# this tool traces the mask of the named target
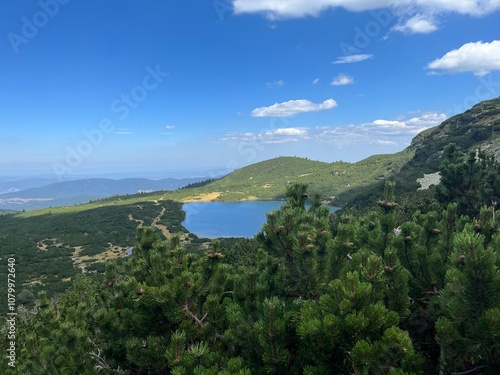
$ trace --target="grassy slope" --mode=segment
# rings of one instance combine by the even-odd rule
[[[337,205],[342,205],[348,197],[347,193],[354,188],[385,178],[397,172],[413,155],[412,151],[406,150],[399,153],[388,155],[375,155],[356,163],[339,162],[327,163],[294,157],[281,157],[254,164],[237,170],[223,178],[204,187],[200,190],[204,193],[215,192],[221,193],[217,200],[222,201],[236,201],[256,199],[262,200],[279,199],[283,197],[286,184],[300,182],[309,184],[310,193],[320,193],[323,199]],[[336,197],[341,194],[345,197],[340,202]]]
[[[238,201],[259,199],[263,200],[282,199],[287,183],[303,182],[309,184],[311,193],[320,193],[323,199],[339,205],[344,202],[335,201],[334,197],[342,193],[344,197],[350,190],[363,186],[396,173],[413,155],[412,151],[406,150],[395,154],[381,155],[375,155],[356,163],[339,162],[329,163],[320,162],[296,157],[281,157],[254,164],[235,171],[221,179],[201,187],[171,191],[113,197],[75,206],[56,207],[27,212],[16,215],[25,218],[53,213],[75,213],[110,206],[132,205],[142,202],[149,202],[169,199],[179,201],[197,200]]]

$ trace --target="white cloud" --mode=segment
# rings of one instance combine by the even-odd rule
[[[229,142],[257,142],[261,144],[280,144],[284,143],[297,142],[310,139],[307,129],[303,128],[279,128],[274,130],[270,130],[259,133],[247,132],[243,133],[239,132],[229,132],[226,137],[222,139],[222,141]]]
[[[297,128],[279,128],[279,129],[271,131],[264,133],[267,135],[278,135],[297,136],[303,136],[307,134],[307,132],[305,129]]]
[[[321,133],[317,134],[316,139],[332,143],[338,147],[344,147],[355,144],[364,143],[375,145],[405,145],[409,143],[413,137],[422,131],[431,127],[437,126],[447,118],[443,113],[425,113],[417,117],[415,116],[408,119],[396,120],[391,120],[379,119],[369,123],[355,124],[345,126],[331,127],[326,126],[321,128]]]
[[[350,11],[362,11],[389,8],[395,10],[400,14],[404,13],[411,17],[419,13],[427,14],[452,13],[475,15],[482,15],[494,12],[500,8],[500,1],[496,0],[382,0],[233,0],[233,9],[235,14],[253,13],[262,13],[269,19],[297,18],[309,16],[317,16],[323,11],[330,8],[343,8]]]
[[[379,145],[386,146],[394,146],[398,145],[397,142],[385,140],[376,140],[369,143]]]
[[[411,117],[407,119],[397,120],[391,120],[379,119],[367,124],[357,125],[372,134],[400,136],[402,135],[413,136],[421,132],[422,131],[440,124],[448,118],[444,113],[423,113],[420,115]]]
[[[404,22],[403,24],[398,24],[392,28],[393,30],[403,32],[409,34],[423,34],[430,33],[436,31],[438,27],[435,21],[430,16],[419,14],[417,14]]]
[[[292,100],[281,103],[276,103],[270,106],[257,108],[251,112],[252,117],[285,117],[301,113],[320,111],[331,109],[337,106],[336,100],[328,99],[321,103],[317,104],[305,99],[300,100]]]
[[[335,77],[331,83],[331,85],[338,86],[342,85],[346,85],[354,83],[354,79],[350,76],[346,74],[340,74],[336,77]]]
[[[355,54],[353,55],[343,56],[332,62],[334,64],[354,63],[363,61],[369,59],[373,58],[373,54]]]
[[[319,81],[321,79],[317,78],[313,80],[312,83],[314,85],[316,85]]]
[[[434,127],[434,126],[438,125],[447,119],[447,116],[443,113],[426,113],[418,117],[413,117],[404,122],[408,125],[411,126],[426,128]]]
[[[176,128],[176,126],[172,125],[166,125],[165,128],[169,130],[172,130]]]
[[[393,120],[375,120],[372,124],[382,128],[401,128],[406,126],[405,122]]]
[[[266,86],[269,88],[274,88],[283,87],[285,84],[286,83],[282,80],[277,80],[279,81],[270,82],[266,83]]]
[[[426,129],[436,126],[440,124],[448,118],[444,113],[424,113],[419,116],[415,116],[407,119],[397,120],[390,120],[380,119],[376,120],[371,123],[362,125],[365,127],[372,128],[372,130],[379,134],[388,134],[399,135],[403,134],[410,135],[415,135]]]
[[[359,144],[386,146],[407,145],[415,135],[426,129],[439,125],[448,117],[442,113],[423,113],[418,116],[409,117],[408,119],[392,120],[379,119],[369,123],[355,124],[340,126],[326,126],[313,128],[289,127],[263,131],[258,133],[250,132],[229,132],[221,141],[234,143],[247,142],[262,144],[277,144],[293,142],[314,142],[324,144],[330,144],[340,148],[350,145]]]
[[[479,77],[487,74],[494,70],[500,70],[500,40],[495,40],[490,43],[486,43],[481,41],[468,43],[459,48],[446,53],[443,57],[435,60],[428,64],[428,69],[439,70],[448,73],[453,73],[472,72]]]

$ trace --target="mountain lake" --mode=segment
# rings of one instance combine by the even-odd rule
[[[204,202],[184,203],[183,208],[186,213],[186,218],[182,225],[192,233],[201,238],[240,237],[251,238],[260,231],[262,226],[266,220],[266,213],[279,208],[285,201],[246,201],[244,202]],[[331,207],[332,212],[336,211],[339,207]]]

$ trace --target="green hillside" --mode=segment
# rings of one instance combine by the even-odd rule
[[[385,155],[375,155],[356,163],[341,162],[328,163],[295,157],[280,157],[251,165],[235,171],[221,179],[209,184],[202,189],[203,193],[217,192],[221,193],[216,200],[223,201],[259,200],[282,199],[285,187],[291,183],[308,183],[310,193],[320,193],[323,200],[339,205],[345,203],[349,196],[349,191],[369,184],[378,180],[382,180],[399,171],[403,165],[413,157],[413,151],[406,150],[395,154]],[[343,197],[341,201],[337,198],[341,193]]]

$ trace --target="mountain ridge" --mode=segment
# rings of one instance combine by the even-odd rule
[[[116,195],[122,195],[153,192],[158,191],[174,190],[190,184],[200,182],[206,178],[200,177],[195,177],[193,178],[166,178],[158,180],[154,180],[143,178],[126,178],[117,180],[105,178],[92,178],[58,182],[52,183],[38,187],[33,187],[22,190],[0,193],[0,208],[5,209],[32,209],[85,203],[91,200],[99,199]]]

